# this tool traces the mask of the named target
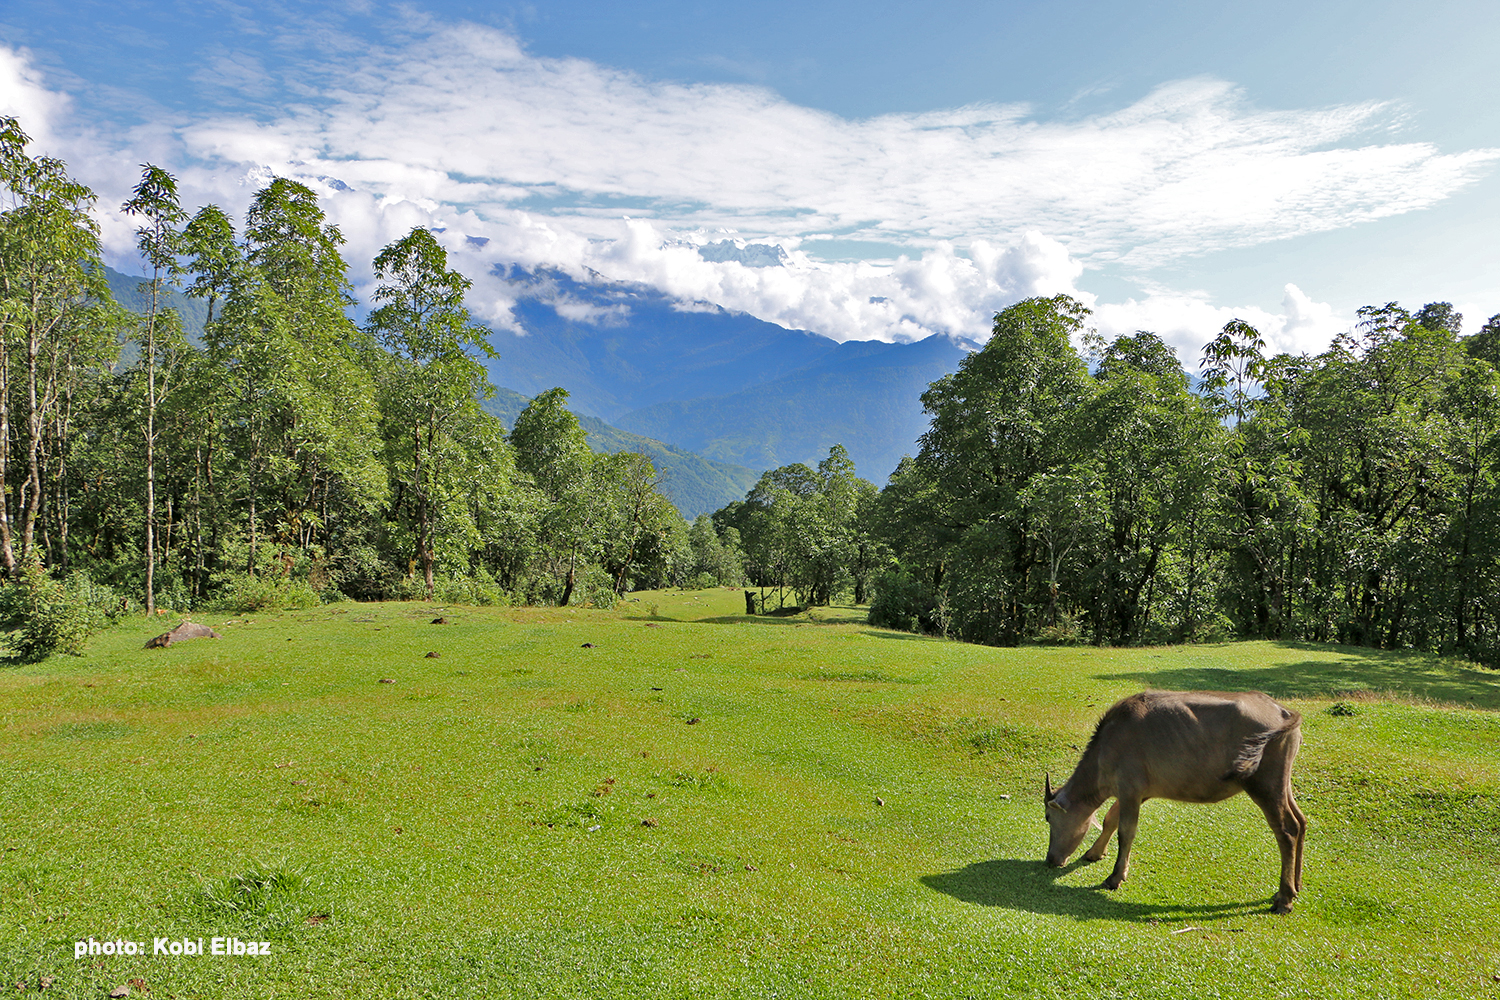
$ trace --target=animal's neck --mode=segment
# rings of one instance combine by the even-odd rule
[[[1073,773],[1065,784],[1068,800],[1074,805],[1090,809],[1096,808],[1110,795],[1101,788],[1099,769],[1099,757],[1096,744],[1091,742]]]

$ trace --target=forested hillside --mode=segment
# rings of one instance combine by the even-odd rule
[[[580,282],[555,272],[524,272],[511,267],[506,274],[519,297],[514,311],[526,334],[497,329],[489,336],[500,357],[488,364],[492,382],[530,397],[554,385],[564,385],[577,412],[598,417],[612,425],[721,462],[759,469],[794,463],[815,463],[832,445],[842,443],[866,474],[884,479],[915,446],[926,425],[918,397],[928,383],[954,370],[973,345],[936,335],[915,343],[839,342],[700,303],[682,304],[646,286],[603,280]]]
[[[711,512],[744,495],[758,477],[755,471],[744,467],[710,460],[681,448],[613,427],[596,417],[579,414],[578,421],[585,433],[590,450],[601,453],[636,452],[647,456],[660,474],[659,490],[688,519]],[[480,404],[488,412],[500,418],[506,426],[512,426],[531,400],[511,389],[499,388]]]

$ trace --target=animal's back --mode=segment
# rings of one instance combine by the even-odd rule
[[[1152,690],[1124,698],[1105,713],[1095,734],[1101,788],[1138,794],[1142,798],[1160,797],[1195,802],[1220,801],[1242,790],[1242,781],[1255,773],[1268,746],[1300,724],[1300,717],[1261,692],[1180,692]]]

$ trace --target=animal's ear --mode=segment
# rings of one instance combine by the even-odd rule
[[[1060,790],[1048,800],[1047,804],[1048,808],[1056,809],[1062,812],[1066,812],[1069,808],[1069,804],[1063,790]]]
[[[1050,772],[1045,772],[1045,781],[1044,802],[1050,803],[1053,799],[1054,796],[1050,782]]]

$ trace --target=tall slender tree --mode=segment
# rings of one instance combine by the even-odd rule
[[[148,615],[155,612],[155,571],[156,469],[158,389],[158,338],[160,326],[176,326],[175,313],[165,318],[161,306],[161,295],[164,283],[174,280],[183,272],[176,259],[183,248],[179,227],[187,218],[179,203],[175,178],[165,170],[146,163],[132,198],[123,203],[122,210],[126,215],[140,217],[145,221],[136,231],[138,249],[149,268],[151,277],[144,285],[148,295],[148,310],[143,321],[142,363],[146,372],[146,417],[144,430],[146,495],[144,552],[145,570],[145,604]],[[170,344],[169,350],[179,345],[181,339],[179,326]]]

